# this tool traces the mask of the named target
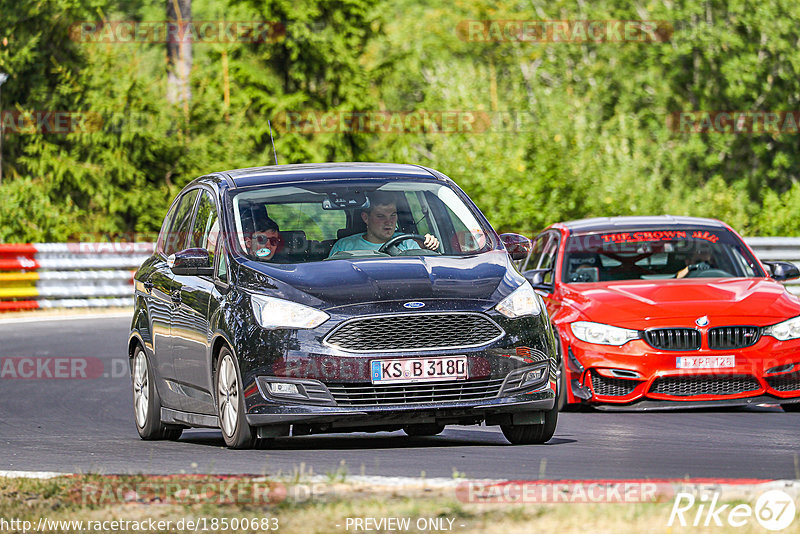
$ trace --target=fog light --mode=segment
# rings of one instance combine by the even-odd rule
[[[296,384],[291,383],[277,382],[270,382],[266,385],[268,385],[269,393],[273,395],[280,396],[295,396],[306,397],[299,390]]]
[[[543,377],[545,370],[545,368],[541,368],[529,371],[524,374],[522,382],[523,384],[531,382],[537,381]]]

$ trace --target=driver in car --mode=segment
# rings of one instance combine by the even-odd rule
[[[329,257],[340,251],[365,250],[377,250],[393,237],[403,234],[397,231],[397,221],[398,217],[395,199],[391,193],[383,192],[376,192],[369,195],[369,206],[361,211],[361,216],[366,225],[367,229],[365,233],[351,235],[338,240],[331,250]],[[407,239],[400,242],[395,246],[401,251],[421,248],[414,239]],[[438,239],[430,234],[425,234],[424,247],[430,250],[437,250],[440,244]]]
[[[691,256],[687,256],[685,260],[686,265],[684,268],[677,272],[676,277],[678,279],[686,277],[691,271],[703,271],[715,268],[715,264],[710,246],[701,242]]]

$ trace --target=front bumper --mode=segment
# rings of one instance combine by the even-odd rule
[[[558,363],[551,329],[546,314],[509,320],[486,307],[491,303],[460,301],[430,301],[431,313],[466,312],[475,315],[484,314],[501,327],[504,334],[481,345],[418,350],[357,352],[340,349],[325,341],[341,321],[354,317],[375,317],[383,314],[392,306],[392,302],[379,304],[388,309],[350,310],[342,318],[331,312],[332,320],[314,330],[258,332],[246,350],[240,352],[247,419],[251,426],[262,427],[273,425],[313,425],[315,431],[326,428],[362,428],[434,422],[440,424],[473,423],[484,421],[490,424],[532,424],[555,404]],[[382,384],[372,384],[371,361],[437,357],[466,357],[466,379]],[[293,397],[273,391],[269,384],[274,382],[294,384],[302,395]],[[531,370],[542,370],[541,376],[533,381],[527,376]]]
[[[745,348],[722,350],[710,350],[704,345],[697,351],[668,351],[655,349],[641,339],[631,341],[620,347],[590,344],[562,334],[562,342],[566,348],[566,364],[568,383],[572,384],[568,392],[568,401],[646,409],[657,409],[751,405],[758,399],[759,403],[789,403],[800,402],[800,340],[780,341],[768,336],[762,336],[756,344]],[[693,369],[677,368],[677,357],[735,356],[734,367]],[[783,367],[780,372],[768,372]]]
[[[260,426],[290,424],[304,424],[334,428],[342,428],[380,426],[402,426],[408,424],[433,423],[445,424],[474,423],[487,420],[487,424],[499,424],[505,422],[521,422],[521,417],[526,417],[532,412],[543,412],[553,408],[555,401],[555,392],[549,385],[543,389],[515,396],[466,402],[447,402],[392,405],[347,407],[277,404],[264,404],[247,414],[247,421],[252,426]]]

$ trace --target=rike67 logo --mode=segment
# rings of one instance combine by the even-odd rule
[[[781,531],[792,525],[796,514],[796,506],[794,498],[782,490],[769,490],[759,496],[753,508],[748,504],[739,504],[735,505],[719,503],[720,493],[716,492],[696,497],[693,493],[677,492],[667,525],[670,527],[676,524],[684,527],[688,525],[696,527],[722,526],[741,527],[749,524],[753,519],[764,528],[770,531]]]

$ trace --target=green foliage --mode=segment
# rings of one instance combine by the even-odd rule
[[[723,0],[626,3],[610,0],[576,4],[565,0],[504,1],[334,0],[193,0],[194,20],[280,21],[287,36],[272,43],[195,43],[191,104],[185,109],[167,104],[164,43],[88,44],[70,40],[69,26],[83,20],[164,20],[164,3],[159,0],[37,0],[21,3],[0,0],[0,70],[12,75],[2,92],[4,110],[65,110],[97,114],[103,119],[96,131],[41,135],[5,134],[3,152],[4,183],[0,184],[0,241],[64,240],[81,233],[151,232],[157,230],[171,197],[189,180],[210,171],[272,163],[272,150],[267,120],[272,118],[280,162],[369,160],[419,163],[435,167],[457,180],[498,229],[530,234],[557,220],[596,216],[667,213],[721,218],[746,235],[800,235],[797,134],[694,134],[671,130],[667,117],[682,110],[796,110],[800,101],[800,57],[797,52],[800,5],[790,0]],[[668,43],[595,43],[469,42],[456,29],[467,20],[667,20],[675,29]],[[287,111],[458,111],[491,118],[491,127],[480,131],[381,133],[288,133],[279,120]]]

